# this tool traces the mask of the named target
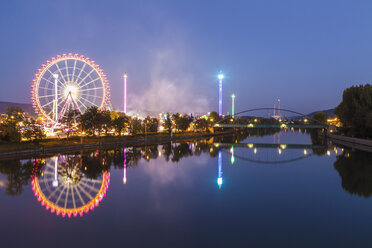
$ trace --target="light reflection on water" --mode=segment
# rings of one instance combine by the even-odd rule
[[[330,146],[313,139],[308,134],[288,133],[273,136],[249,137],[236,143],[236,139],[208,140],[180,143],[171,143],[142,147],[133,147],[68,154],[59,154],[51,157],[0,161],[2,202],[0,216],[3,223],[0,228],[2,243],[9,247],[26,246],[29,242],[34,243],[42,237],[46,244],[68,245],[72,247],[89,246],[165,246],[187,247],[194,246],[251,246],[272,247],[356,246],[366,244],[372,240],[368,232],[372,225],[371,199],[372,189],[372,155],[360,151]],[[342,242],[337,238],[344,234]],[[21,232],[24,238],[18,239]]]

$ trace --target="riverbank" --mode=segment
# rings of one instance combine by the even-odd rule
[[[341,135],[331,134],[327,134],[327,138],[329,138],[332,143],[336,144],[341,145],[355,149],[356,149],[368,152],[372,152],[372,140],[363,139],[351,137],[349,137]]]
[[[232,135],[234,132],[204,133],[189,132],[185,133],[177,133],[172,135],[166,134],[153,134],[145,136],[144,135],[132,136],[116,136],[94,137],[74,137],[67,139],[44,140],[37,144],[32,143],[8,144],[0,144],[0,158],[6,158],[30,156],[36,156],[49,154],[53,153],[78,151],[82,150],[114,147],[119,145],[122,146],[132,146],[151,145],[171,141],[175,142],[180,141],[185,141],[194,139],[207,138],[226,135]]]

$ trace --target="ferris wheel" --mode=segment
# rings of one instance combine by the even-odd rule
[[[100,177],[96,179],[89,179],[84,175],[82,165],[82,160],[80,156],[70,155],[65,155],[47,159],[46,160],[46,165],[42,174],[40,177],[35,177],[31,182],[32,188],[36,197],[46,209],[62,217],[81,216],[98,206],[100,202],[106,194],[110,179],[109,173],[104,171]]]
[[[66,110],[71,109],[84,113],[87,108],[93,106],[103,109],[109,106],[110,91],[107,79],[105,75],[98,65],[93,61],[83,56],[68,54],[64,54],[61,56],[59,55],[42,65],[36,74],[32,83],[31,98],[36,112],[46,120],[54,124],[59,123],[61,119],[65,114]]]

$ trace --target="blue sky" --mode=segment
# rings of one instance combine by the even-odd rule
[[[0,47],[0,101],[29,102],[30,84],[37,69],[48,59],[59,54],[72,52],[85,55],[96,61],[107,74],[112,93],[112,106],[122,109],[122,73],[128,72],[129,108],[180,112],[217,110],[217,72],[222,69],[226,75],[224,86],[224,113],[230,109],[230,94],[236,93],[236,111],[258,107],[271,107],[279,96],[283,107],[305,113],[317,110],[335,107],[341,100],[343,90],[352,85],[370,83],[372,76],[372,32],[371,1],[190,1],[16,1],[6,0],[0,2],[0,28],[1,32]]]

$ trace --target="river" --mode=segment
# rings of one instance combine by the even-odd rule
[[[0,193],[1,197],[0,214],[0,243],[2,247],[122,247],[322,247],[366,247],[372,242],[369,230],[372,226],[372,154],[326,144],[314,145],[309,134],[300,132],[283,132],[260,137],[248,137],[242,140],[226,139],[211,139],[180,143],[171,143],[142,147],[118,147],[114,149],[61,154],[46,157],[0,160]]]

